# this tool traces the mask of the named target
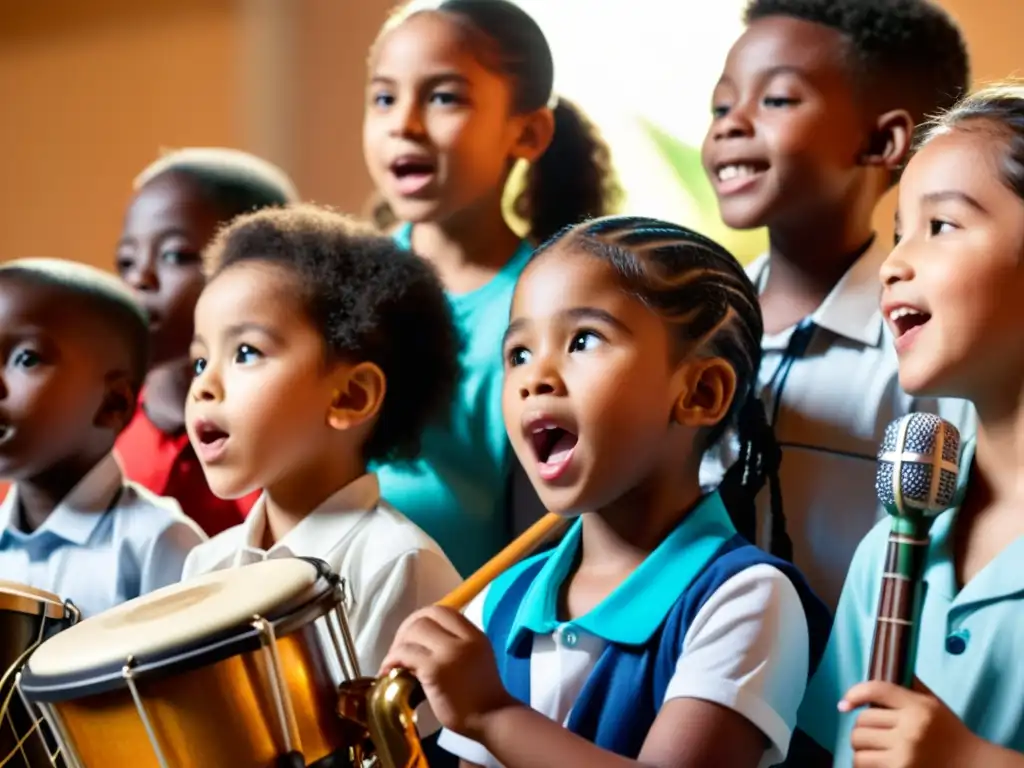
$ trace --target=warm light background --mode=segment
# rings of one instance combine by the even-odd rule
[[[359,147],[365,54],[391,4],[390,0],[48,0],[44,2],[3,2],[0,16],[0,145],[7,149],[0,187],[0,260],[28,255],[66,256],[109,268],[132,177],[164,147],[200,144],[242,147],[280,163],[292,174],[306,197],[352,211],[361,209],[371,191]],[[692,224],[696,215],[692,198],[682,193],[651,144],[638,132],[638,116],[650,120],[686,142],[698,143],[706,125],[710,91],[728,46],[739,31],[740,0],[520,0],[547,30],[556,53],[559,90],[585,106],[610,139],[629,195],[628,208]],[[1019,33],[1024,27],[1024,3],[1001,0],[945,0],[966,31],[971,46],[977,83],[1006,76],[1021,68]],[[738,252],[755,246],[749,237],[735,241]],[[892,208],[880,212],[881,229],[887,230]]]

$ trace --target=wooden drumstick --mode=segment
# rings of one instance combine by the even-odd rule
[[[549,512],[518,537],[508,546],[482,566],[459,586],[436,604],[438,605],[460,611],[500,575],[521,560],[527,557],[545,543],[562,532],[571,520]]]

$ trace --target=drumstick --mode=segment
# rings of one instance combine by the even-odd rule
[[[569,520],[554,513],[548,513],[518,537],[508,546],[481,567],[458,587],[436,604],[438,605],[460,611],[502,573],[533,552],[546,542],[561,532]]]

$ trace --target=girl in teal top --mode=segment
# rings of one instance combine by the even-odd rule
[[[502,361],[500,352],[514,286],[534,247],[570,224],[607,213],[617,193],[609,168],[609,152],[590,123],[571,103],[553,98],[553,64],[550,48],[538,25],[516,5],[505,0],[447,0],[425,10],[401,10],[384,27],[370,54],[368,100],[364,124],[364,155],[375,186],[402,225],[394,237],[435,265],[447,290],[455,323],[462,337],[461,378],[447,423],[438,424],[424,436],[420,460],[377,466],[383,496],[433,536],[464,575],[473,571],[509,541],[510,526],[507,506],[511,460],[501,412]],[[515,233],[505,219],[502,202],[510,172],[519,160],[528,163],[525,185],[513,208],[529,225],[525,240]]]

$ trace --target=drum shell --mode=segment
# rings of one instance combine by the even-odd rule
[[[262,649],[236,655],[215,663],[181,672],[172,667],[134,678],[137,689],[164,756],[177,768],[206,768],[223,765],[238,768],[272,768],[285,750],[266,657]],[[159,768],[158,761],[129,689],[123,688],[78,699],[50,703],[72,751],[85,768]],[[293,745],[309,764],[346,747],[346,739],[359,739],[359,734],[347,734],[346,726],[336,714],[337,694],[317,642],[316,626],[311,622],[286,635],[277,637],[277,651],[297,726],[299,743]]]
[[[70,619],[55,619],[9,610],[0,610],[0,676],[6,673],[31,646],[39,639],[42,622],[46,622],[44,637],[48,637],[72,624]],[[0,763],[15,750],[19,741],[32,727],[33,719],[28,713],[20,696],[14,691],[9,703],[8,716],[0,724]],[[44,741],[46,729],[44,724],[40,731],[26,739],[18,750],[18,756],[10,764],[12,768],[50,768],[53,764],[48,754],[55,751],[55,744],[48,749]],[[0,704],[13,689],[15,682],[12,674],[0,692]],[[62,766],[62,761],[56,764]]]

